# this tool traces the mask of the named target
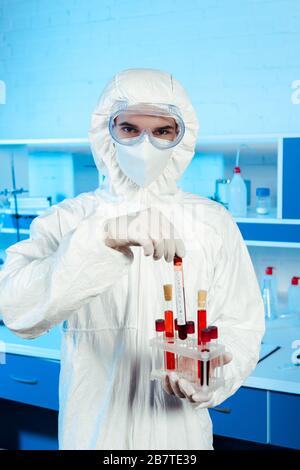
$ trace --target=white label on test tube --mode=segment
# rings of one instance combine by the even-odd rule
[[[175,287],[176,304],[177,312],[177,324],[180,325],[186,325],[185,310],[184,300],[183,285],[182,272],[180,268],[179,269],[175,267],[174,273]]]

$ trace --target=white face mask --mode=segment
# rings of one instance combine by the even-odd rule
[[[133,181],[140,186],[145,187],[155,180],[162,173],[166,166],[173,151],[173,148],[167,149],[159,149],[152,145],[146,137],[141,143],[134,145],[123,145],[115,142],[116,150],[117,151],[116,156],[117,160],[122,171]]]

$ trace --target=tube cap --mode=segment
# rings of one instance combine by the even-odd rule
[[[199,290],[198,293],[198,307],[203,309],[204,307],[205,309],[206,300],[207,296],[207,292],[204,290]]]
[[[173,260],[174,266],[181,266],[182,264],[182,258],[177,256],[176,254],[174,257],[174,262]]]
[[[213,339],[218,339],[218,328],[215,326],[209,326],[208,328],[210,332],[210,338]]]
[[[184,325],[179,325],[177,326],[178,330],[178,333],[179,339],[184,340],[187,338],[187,326],[186,324]]]
[[[172,284],[167,284],[163,286],[164,292],[164,297],[166,301],[171,301],[172,299]]]
[[[205,343],[208,343],[210,341],[211,337],[211,333],[209,329],[210,328],[205,328],[201,330],[201,341]]]
[[[194,334],[195,332],[195,325],[194,321],[187,321],[186,326],[187,324],[187,334]]]
[[[177,332],[178,330],[177,317],[176,319],[175,317],[174,323],[174,327]]]
[[[165,330],[165,320],[163,319],[157,319],[155,322],[155,326],[156,332],[164,332]]]
[[[293,276],[291,280],[291,285],[299,285],[299,283],[300,277],[296,276]]]

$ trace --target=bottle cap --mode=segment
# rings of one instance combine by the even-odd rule
[[[187,321],[187,334],[194,334],[195,332],[195,325],[194,321]]]
[[[218,328],[215,326],[209,326],[208,328],[210,331],[210,335],[211,339],[218,339]]]
[[[275,268],[273,267],[269,267],[271,266],[267,267],[266,266],[265,273],[267,275],[273,275],[273,272]]]
[[[266,197],[270,195],[270,188],[261,187],[257,187],[259,188],[256,188],[256,196]]]
[[[164,292],[164,297],[166,301],[171,301],[172,299],[172,284],[167,284],[163,286]]]
[[[165,330],[165,320],[163,319],[157,319],[155,322],[155,326],[156,332],[164,332]]]
[[[293,276],[291,280],[291,285],[299,285],[299,283],[300,277],[296,276]]]
[[[234,173],[241,173],[241,171],[240,167],[234,167]]]
[[[211,337],[211,333],[209,329],[210,328],[205,328],[201,330],[201,341],[205,343],[208,343],[210,341]]]

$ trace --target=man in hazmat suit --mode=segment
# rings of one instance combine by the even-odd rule
[[[263,306],[256,278],[248,252],[235,222],[223,206],[210,200],[181,191],[175,184],[193,157],[198,127],[195,111],[180,83],[167,73],[150,69],[130,69],[118,73],[106,86],[93,113],[89,137],[94,158],[98,169],[105,178],[101,188],[61,202],[33,221],[30,230],[30,238],[8,248],[6,263],[0,275],[0,309],[7,327],[23,338],[33,338],[45,333],[53,326],[63,322],[60,386],[59,443],[61,449],[191,449],[212,449],[212,428],[208,408],[218,405],[237,390],[256,365],[264,328]],[[175,373],[162,382],[151,380],[151,349],[148,341],[154,334],[155,319],[164,315],[163,284],[172,283],[174,254],[183,258],[185,281],[187,320],[195,320],[198,289],[207,290],[208,324],[218,325],[219,336],[226,346],[225,385],[206,395],[196,393],[190,382],[179,380]]]

